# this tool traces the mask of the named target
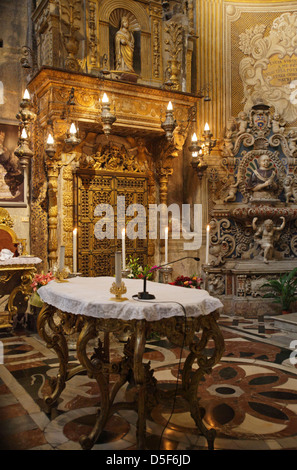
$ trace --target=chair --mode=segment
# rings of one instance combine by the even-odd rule
[[[22,253],[25,254],[26,244],[26,240],[18,238],[16,234],[12,228],[13,224],[13,221],[10,216],[9,212],[5,209],[0,207],[0,253],[2,249],[9,249],[13,254],[14,252],[14,257],[19,256],[20,252],[19,245],[22,244]]]

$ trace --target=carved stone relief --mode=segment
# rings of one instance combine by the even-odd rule
[[[243,313],[243,299],[253,298],[255,302],[263,301],[260,286],[269,278],[277,278],[281,272],[288,272],[297,264],[296,253],[297,230],[296,223],[297,212],[296,197],[296,150],[291,141],[293,134],[283,116],[275,116],[275,109],[260,102],[250,109],[240,113],[237,118],[231,118],[227,126],[222,148],[222,165],[225,175],[220,181],[214,182],[213,197],[210,225],[210,265],[204,267],[207,274],[207,281],[212,292],[218,295],[227,294],[223,288],[228,278],[232,279],[232,285],[230,290],[233,308],[238,298],[242,299],[238,309]]]

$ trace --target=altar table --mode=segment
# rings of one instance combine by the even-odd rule
[[[188,402],[189,410],[198,428],[207,440],[209,449],[214,449],[215,429],[207,429],[202,420],[199,407],[198,386],[202,376],[210,373],[213,367],[221,358],[224,348],[224,341],[217,323],[219,315],[218,311],[222,306],[221,301],[211,296],[204,290],[192,289],[147,281],[147,290],[156,296],[154,300],[137,300],[137,293],[142,291],[143,281],[139,279],[124,279],[127,291],[124,295],[127,300],[119,302],[110,299],[114,297],[109,290],[115,278],[109,277],[75,277],[63,282],[53,281],[37,290],[45,304],[38,317],[37,326],[40,337],[46,342],[47,346],[55,350],[59,359],[59,373],[52,385],[52,394],[44,398],[48,411],[56,403],[69,378],[85,369],[89,377],[96,379],[101,393],[101,406],[94,427],[88,436],[81,436],[80,443],[83,449],[91,449],[103,430],[109,417],[118,409],[128,408],[136,410],[138,414],[137,429],[137,449],[145,449],[146,414],[159,402],[173,397],[173,392],[159,390],[149,363],[142,362],[147,338],[153,333],[167,337],[174,345],[190,350],[181,372],[181,385],[177,392]],[[125,332],[129,337],[123,348],[123,355],[120,361],[110,362],[108,337],[110,332],[119,335]],[[117,393],[127,382],[135,384],[137,392],[135,401],[127,403],[115,402]],[[78,333],[76,349],[79,366],[72,367],[68,365],[69,354],[66,336]],[[89,342],[98,337],[98,346],[92,356],[87,350]],[[118,374],[118,379],[110,389],[109,374]],[[100,333],[104,333],[104,342],[99,337]]]
[[[25,315],[29,298],[32,292],[31,284],[36,271],[36,265],[42,262],[40,258],[33,256],[25,256],[14,257],[4,260],[0,260],[0,296],[9,295],[8,302],[8,314],[4,313],[0,315],[0,328],[12,328],[13,324],[13,318],[16,314],[18,316],[18,320]]]

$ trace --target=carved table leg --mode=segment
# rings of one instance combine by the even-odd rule
[[[145,368],[143,362],[143,356],[145,348],[146,340],[146,320],[138,321],[136,325],[135,338],[134,361],[134,378],[137,386],[138,404],[137,438],[137,449],[141,450],[145,448],[146,420],[146,381]]]
[[[89,341],[92,339],[97,337],[96,324],[96,319],[92,318],[88,318],[79,336],[77,346],[77,355],[80,362],[86,369],[87,373],[90,378],[95,378],[99,387],[101,398],[101,403],[100,410],[97,415],[95,424],[91,432],[88,436],[81,436],[80,441],[82,448],[86,450],[91,449],[103,430],[109,416],[110,404],[108,379],[104,373],[104,370],[102,361],[93,361],[89,359],[86,349]]]
[[[56,402],[64,388],[67,379],[68,371],[68,347],[66,339],[63,333],[62,326],[54,321],[55,308],[49,305],[45,304],[40,313],[37,320],[37,330],[40,336],[45,342],[48,348],[54,349],[59,359],[59,373],[52,385],[52,394],[44,399],[48,412]]]
[[[192,343],[189,348],[190,352],[186,359],[183,370],[182,379],[182,394],[189,403],[191,415],[200,431],[205,437],[207,439],[209,451],[214,448],[214,441],[216,434],[215,429],[208,429],[204,424],[200,413],[198,391],[198,386],[202,378],[206,374],[210,374],[214,365],[218,363],[222,355],[224,348],[224,339],[213,315],[209,315],[201,318],[202,335],[199,342]],[[204,352],[208,342],[211,338],[214,342],[214,350],[211,357],[207,357]],[[197,361],[198,369],[191,369],[196,359]]]
[[[32,280],[36,271],[36,267],[31,269],[24,270],[21,276],[20,280],[20,284],[13,289],[9,297],[8,304],[8,309],[10,317],[11,322],[13,318],[16,314],[17,316],[16,320],[20,321],[23,316],[25,315],[29,299],[32,293],[32,289],[31,284],[32,284]]]

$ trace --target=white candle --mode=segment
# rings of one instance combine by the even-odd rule
[[[206,253],[205,264],[208,265],[209,261],[209,235],[210,227],[211,226],[207,225],[206,236]]]
[[[125,228],[123,228],[122,231],[122,266],[123,272],[126,268],[125,259],[126,259],[125,248]]]
[[[60,249],[60,259],[59,268],[61,272],[64,268],[65,252],[65,246],[61,246]]]
[[[168,262],[168,227],[166,227],[165,230],[165,264],[169,263]]]
[[[73,231],[73,273],[76,273],[77,271],[77,229],[76,227]]]
[[[116,252],[115,255],[115,278],[116,286],[119,287],[120,287],[121,283],[121,252]]]

